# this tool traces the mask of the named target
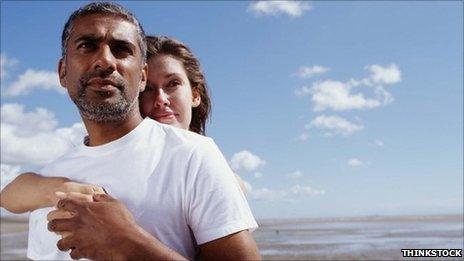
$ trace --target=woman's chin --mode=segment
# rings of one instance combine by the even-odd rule
[[[156,118],[154,119],[160,123],[166,124],[168,125],[172,125],[170,126],[181,128],[180,124],[177,121],[175,117],[164,117],[160,118]]]
[[[176,123],[175,119],[163,118],[156,118],[154,119],[160,123],[171,125],[175,126],[176,124]]]

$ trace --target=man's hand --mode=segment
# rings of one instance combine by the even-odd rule
[[[48,225],[50,231],[57,232],[69,231],[70,235],[58,241],[57,246],[59,250],[66,251],[71,250],[70,256],[74,259],[84,258],[88,258],[96,260],[143,259],[183,259],[183,257],[168,248],[147,232],[137,225],[132,215],[122,203],[106,194],[98,194],[93,196],[94,202],[84,202],[79,200],[68,198],[62,199],[57,203],[58,210],[64,210],[72,213],[72,217],[68,218],[51,220]]]
[[[55,194],[58,199],[62,199],[67,198],[81,201],[86,202],[92,202],[93,200],[93,195],[86,194],[75,192],[66,193],[62,192],[55,192]],[[74,213],[66,210],[60,209],[55,209],[47,214],[47,221],[51,221],[55,219],[68,219],[73,217]],[[64,238],[68,236],[72,233],[68,231],[65,231],[61,232],[56,232],[57,234],[62,236],[62,238]],[[58,202],[57,200],[56,205]]]

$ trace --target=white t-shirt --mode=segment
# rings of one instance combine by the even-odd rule
[[[257,226],[246,200],[231,169],[212,139],[194,133],[158,123],[150,119],[145,119],[142,123],[122,138],[100,146],[89,147],[82,144],[69,153],[44,168],[40,173],[45,176],[64,176],[78,182],[98,185],[104,188],[109,194],[123,202],[134,216],[138,224],[167,246],[185,257],[193,259],[197,253],[199,245],[245,229],[254,230]],[[61,238],[47,230],[46,214],[53,208],[44,208],[32,212],[30,216],[28,247],[27,256],[32,259],[49,260],[70,259],[69,253],[57,250],[56,243]]]

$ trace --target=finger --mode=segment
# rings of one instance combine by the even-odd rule
[[[98,186],[94,186],[93,191],[94,189],[93,193],[94,192],[93,194],[107,194],[104,188]]]
[[[65,210],[59,209],[57,209],[52,211],[47,214],[47,220],[50,221],[54,219],[65,219],[72,218],[74,215],[74,213]]]
[[[92,202],[93,200],[92,195],[90,194],[85,194],[78,192],[69,192],[71,193],[67,193],[67,198],[77,200],[77,201]]]
[[[57,243],[57,248],[62,251],[67,251],[71,249],[71,248],[75,248],[75,241],[73,237],[65,237],[67,238],[60,239]]]
[[[56,191],[58,192],[55,192],[55,197],[54,197],[52,202],[54,206],[56,206],[59,200],[66,198],[66,193],[60,191]]]
[[[76,228],[76,224],[75,220],[71,219],[55,219],[48,222],[48,226],[47,226],[49,231],[54,232],[71,231],[75,229]]]
[[[96,194],[94,195],[93,196],[93,200],[96,202],[110,202],[115,201],[115,199],[109,195],[107,194]]]
[[[72,235],[74,233],[67,231],[64,231],[60,232],[53,232],[56,234],[62,238],[62,239]]]
[[[79,200],[72,199],[67,197],[67,198],[59,200],[57,204],[57,208],[73,212],[78,212],[82,207],[82,202],[78,201]]]
[[[58,200],[66,198],[67,194],[63,192],[59,191],[58,191],[54,193],[56,194],[55,195],[58,199]]]
[[[94,185],[85,184],[81,184],[77,183],[77,191],[74,192],[79,192],[85,194],[93,195],[94,194],[100,194],[104,193],[104,191],[101,187]]]
[[[73,259],[77,260],[78,259],[83,258],[83,256],[79,250],[78,248],[74,248],[70,253],[70,257]]]
[[[57,235],[58,233],[61,237],[62,238],[66,238],[72,235],[74,233],[66,231],[64,232],[58,232]]]

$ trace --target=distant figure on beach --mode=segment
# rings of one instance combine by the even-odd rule
[[[139,111],[139,92],[145,89],[147,81],[153,71],[147,70],[152,62],[166,70],[181,69],[161,80],[148,83],[162,101],[155,99],[164,111],[153,114],[162,120],[180,123],[185,114],[175,113],[169,103],[176,99],[167,99],[169,91],[176,90],[190,91],[190,106],[187,111],[194,111],[202,103],[201,96],[188,77],[189,72],[181,58],[169,53],[158,56],[149,61],[148,67],[145,63],[146,44],[143,30],[134,16],[120,6],[110,3],[91,3],[73,13],[64,27],[62,42],[63,56],[59,64],[60,82],[77,106],[89,135],[87,145],[83,144],[43,169],[40,174],[49,177],[65,177],[82,183],[99,185],[66,184],[82,189],[83,195],[90,195],[95,202],[78,201],[75,194],[58,202],[58,208],[79,214],[54,220],[49,223],[49,229],[58,232],[72,231],[70,235],[58,241],[58,247],[62,250],[71,250],[70,254],[58,251],[56,245],[59,238],[47,232],[45,228],[48,209],[41,209],[31,213],[28,256],[34,259],[65,259],[74,258],[109,259],[192,259],[198,256],[209,259],[260,259],[256,244],[248,231],[257,227],[245,198],[224,158],[212,140],[208,138],[142,118]],[[54,211],[51,215],[60,215],[65,212]],[[101,186],[112,196],[102,193]],[[204,132],[204,126],[193,131]],[[63,178],[56,178],[56,182],[63,182]],[[140,100],[144,107],[143,94]]]

